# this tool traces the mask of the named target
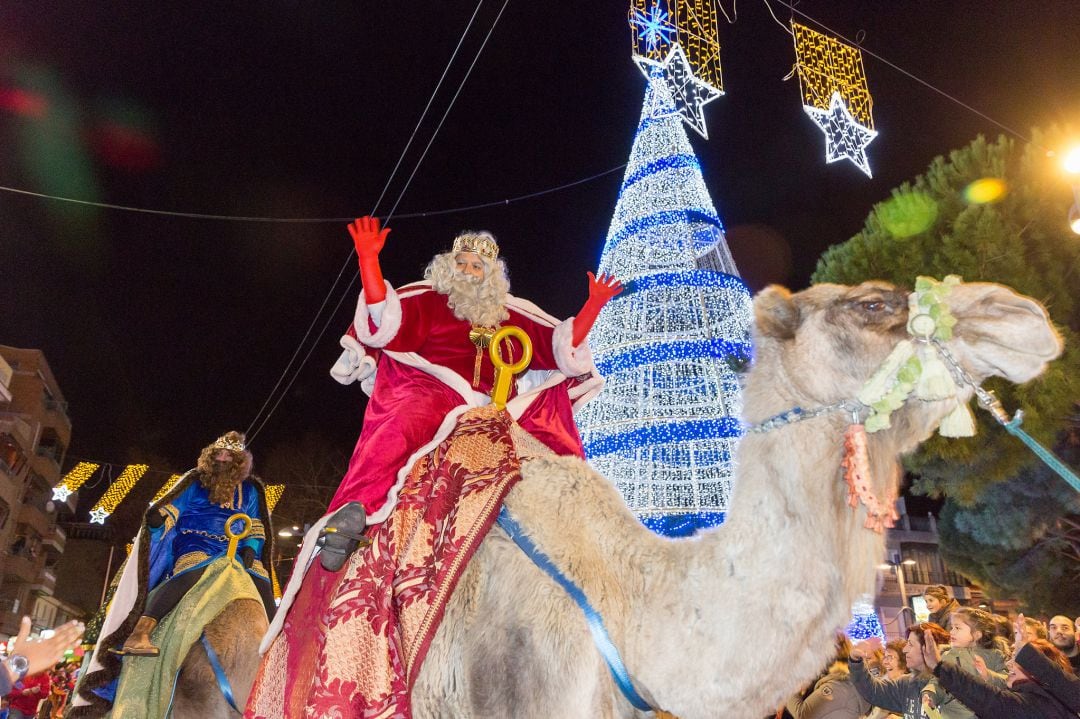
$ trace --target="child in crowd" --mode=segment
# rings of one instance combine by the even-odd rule
[[[985,681],[995,686],[1004,687],[1006,683],[1006,663],[1008,656],[1007,644],[997,633],[994,619],[989,613],[975,608],[966,607],[955,610],[950,617],[950,648],[943,653],[941,659],[942,663],[955,666],[971,674],[983,677]],[[938,710],[944,719],[974,719],[975,714],[943,689],[936,678],[927,683],[923,691],[924,707]]]

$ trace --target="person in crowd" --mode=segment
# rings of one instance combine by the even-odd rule
[[[1074,673],[1080,673],[1080,648],[1078,648],[1076,626],[1072,620],[1066,616],[1057,615],[1050,620],[1047,634],[1042,638],[1046,638],[1066,656],[1072,668]]]
[[[884,670],[884,678],[889,679],[896,679],[908,673],[908,670],[905,658],[904,649],[907,642],[899,639],[888,642],[884,649],[882,662]]]
[[[950,631],[950,618],[953,612],[960,608],[959,603],[949,595],[948,589],[945,585],[938,584],[927,586],[922,596],[930,613],[927,622],[942,626],[946,631]]]
[[[1072,711],[1080,713],[1080,681],[1075,670],[1063,671],[1060,665],[1048,658],[1034,647],[1028,646],[1028,642],[1023,639],[1022,632],[1023,614],[1017,617],[1016,628],[1017,643],[1015,656],[1017,661],[1029,675]]]
[[[50,677],[47,671],[27,676],[16,684],[10,694],[10,706],[9,715],[10,719],[32,719],[36,717],[39,704],[48,698],[51,684]]]
[[[1024,617],[1024,639],[1029,642],[1035,639],[1049,640],[1049,636],[1047,628],[1042,622],[1034,618],[1028,617]],[[1057,617],[1054,619],[1063,619],[1071,624],[1067,617]]]
[[[1007,687],[1003,688],[988,682],[960,668],[959,664],[944,661],[935,642],[931,639],[924,647],[924,661],[944,688],[976,716],[982,719],[1075,719],[1076,713],[1036,682],[1015,657],[1008,664]],[[1060,651],[1047,640],[1035,639],[1024,644],[1041,653],[1064,672],[1070,669],[1068,662]]]
[[[66,651],[73,648],[82,637],[85,627],[81,622],[73,620],[55,629],[51,637],[38,640],[29,640],[32,624],[30,617],[22,617],[20,631],[13,641],[10,655],[0,662],[0,696],[15,695],[18,683],[26,678],[45,672],[63,657]]]
[[[928,636],[932,636],[940,643],[946,643],[950,636],[941,626],[931,623],[922,623],[910,628],[907,640],[903,645],[902,654],[908,673],[894,678],[876,678],[870,675],[862,659],[877,647],[877,640],[862,642],[852,648],[849,664],[851,683],[865,700],[871,704],[906,719],[923,719],[921,693],[930,677],[923,660],[923,644]]]
[[[967,607],[958,609],[951,615],[950,648],[941,655],[946,663],[956,665],[972,674],[978,674],[997,686],[1005,686],[1006,677],[1007,643],[996,634],[994,621],[988,611]],[[931,680],[923,691],[923,702],[925,707],[938,710],[945,719],[972,719],[975,715],[970,708],[958,701],[935,680]],[[927,652],[924,644],[924,658]]]
[[[843,635],[838,635],[836,643],[836,657],[824,676],[817,680],[812,691],[804,697],[802,692],[790,697],[785,706],[787,712],[795,719],[859,719],[869,711],[871,705],[862,698],[850,681],[849,672],[849,661],[851,654],[851,642]]]

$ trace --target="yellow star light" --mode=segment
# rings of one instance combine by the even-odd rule
[[[149,466],[141,463],[127,466],[116,480],[108,488],[91,510],[91,522],[103,524],[105,518],[113,513],[118,505],[147,471]]]

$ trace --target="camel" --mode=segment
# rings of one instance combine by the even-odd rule
[[[743,438],[738,454],[738,469],[726,524],[682,541],[652,535],[627,509],[612,485],[580,459],[554,456],[539,449],[522,466],[522,479],[506,498],[506,506],[538,546],[581,587],[601,614],[640,692],[657,706],[683,718],[757,719],[771,713],[796,687],[818,674],[830,656],[835,631],[849,621],[853,599],[874,590],[875,568],[885,552],[883,536],[863,527],[867,509],[849,507],[841,466],[844,433],[853,418],[840,410]],[[495,526],[475,554],[453,595],[412,692],[414,717],[526,718],[548,717],[643,717],[618,693],[574,602]],[[851,399],[906,332],[908,294],[887,284],[873,281],[854,287],[819,285],[795,294],[774,286],[754,299],[756,362],[746,378],[744,419],[754,424],[798,406],[807,410]],[[995,284],[975,283],[956,286],[946,302],[958,321],[947,347],[977,382],[994,375],[1021,383],[1038,376],[1063,349],[1040,304]],[[877,497],[895,496],[901,476],[898,459],[926,440],[953,404],[912,400],[894,414],[890,428],[868,436]]]
[[[229,680],[236,705],[243,710],[260,664],[259,643],[268,626],[265,610],[259,600],[241,599],[232,602],[212,621],[203,629],[206,636]],[[176,719],[235,719],[238,715],[229,705],[219,687],[212,667],[200,642],[192,646],[180,668],[170,716]]]

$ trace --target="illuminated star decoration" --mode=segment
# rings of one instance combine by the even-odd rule
[[[826,162],[830,163],[847,158],[868,176],[872,176],[865,149],[878,133],[859,124],[849,111],[838,91],[834,92],[831,97],[828,111],[805,105],[804,110],[825,135],[826,143]]]
[[[65,502],[72,493],[65,485],[59,485],[53,489],[52,496],[52,500]]]
[[[722,91],[699,79],[695,74],[680,44],[674,43],[663,62],[636,55],[634,59],[642,73],[652,82],[657,81],[665,83],[674,102],[674,112],[678,113],[686,123],[703,137],[708,138],[704,115],[704,105],[723,95]],[[671,114],[670,110],[661,104],[654,104],[652,118],[656,119]]]
[[[90,511],[90,519],[91,523],[104,524],[105,519],[110,515],[103,507],[96,507]]]
[[[644,37],[647,48],[650,52],[654,51],[661,45],[668,42],[675,29],[668,22],[669,14],[659,6],[658,0],[650,8],[648,14],[637,8],[633,8],[630,22],[638,31],[639,37]]]

